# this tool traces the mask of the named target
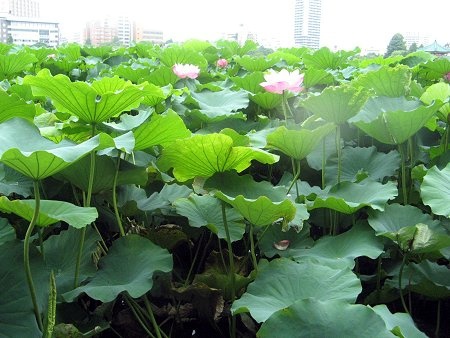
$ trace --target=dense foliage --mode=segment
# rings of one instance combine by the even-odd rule
[[[194,40],[162,47],[143,43],[128,48],[65,46],[54,49],[1,45],[0,136],[0,295],[0,337],[348,337],[445,337],[449,330],[450,300],[450,168],[449,133],[450,60],[419,51],[405,56],[365,58],[358,55],[358,50],[333,52],[327,49],[288,48],[261,55],[256,44],[220,41],[215,44]]]

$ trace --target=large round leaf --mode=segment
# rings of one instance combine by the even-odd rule
[[[42,333],[38,328],[29,291],[23,266],[23,244],[19,239],[5,243],[0,246],[0,278],[2,290],[0,300],[0,337],[17,337],[42,338]],[[48,283],[49,273],[40,255],[34,247],[32,247],[30,263],[37,294],[37,299],[41,310],[44,308],[48,292]]]
[[[274,313],[289,306],[299,300],[311,298],[319,300],[340,300],[350,302],[354,302],[361,290],[361,285],[359,280],[349,268],[343,268],[328,261],[313,262],[307,259],[296,262],[284,258],[268,262],[264,260],[260,261],[257,278],[248,287],[247,292],[239,299],[233,303],[232,310],[234,314],[245,312],[250,312],[253,318],[258,322],[266,321]]]
[[[427,122],[437,111],[442,105],[442,101],[434,101],[431,105],[425,106],[421,105],[419,101],[409,101],[404,97],[395,98],[381,97],[376,97],[369,100],[360,113],[350,119],[356,126],[372,137],[383,143],[397,145],[404,142],[422,128]]]
[[[299,338],[322,337],[363,338],[392,338],[397,337],[387,329],[384,321],[373,309],[359,304],[348,304],[339,300],[328,300],[305,299],[297,302],[286,308],[280,310],[271,316],[261,327],[257,334],[258,338],[277,338],[294,337]]]
[[[440,170],[435,166],[429,169],[424,177],[420,188],[420,192],[424,203],[432,208],[433,213],[445,216],[450,218],[450,162],[446,167]]]
[[[21,117],[32,121],[36,114],[36,107],[32,104],[26,102],[15,94],[9,95],[4,91],[0,89],[0,105],[2,109],[0,113],[0,123],[5,121],[11,118],[17,117]]]
[[[194,194],[186,198],[180,198],[174,201],[174,205],[178,214],[187,217],[191,226],[196,227],[200,227],[205,226],[218,236],[219,238],[226,239],[226,232],[221,211],[221,201],[209,195],[200,196]],[[245,231],[245,224],[241,215],[234,209],[227,207],[226,210],[226,214],[227,224],[229,228],[230,236],[232,242],[241,239]]]
[[[270,154],[261,150],[255,148],[238,146],[234,147],[232,138],[223,134],[210,134],[206,135],[197,135],[187,139],[178,140],[164,148],[162,155],[158,161],[158,165],[161,170],[167,170],[173,166],[173,173],[177,180],[184,181],[197,177],[209,177],[218,172],[223,172],[234,169],[239,172],[249,167],[252,160],[256,160],[262,163],[272,164],[278,161],[278,156]]]
[[[59,143],[55,143],[41,136],[39,130],[28,121],[19,118],[15,118],[0,124],[0,161],[29,177],[38,180],[48,177],[60,171],[82,157],[86,155],[100,145],[111,146],[115,145],[111,138],[105,134],[98,135],[91,139],[80,144],[76,144],[64,140]]]
[[[319,95],[311,95],[301,103],[301,104],[313,113],[313,114],[322,118],[326,121],[336,124],[342,124],[350,118],[358,113],[369,97],[369,92],[361,87],[355,87],[348,85],[343,85],[335,87],[328,87],[322,91]]]
[[[128,235],[118,239],[110,249],[107,256],[103,257],[99,262],[100,268],[93,278],[86,284],[70,292],[64,294],[63,298],[70,302],[77,296],[84,292],[92,298],[105,302],[109,302],[113,300],[122,292],[126,291],[134,298],[140,297],[151,289],[153,285],[152,277],[155,271],[160,271],[167,272],[172,270],[172,257],[168,251],[154,244],[149,240],[143,237],[136,235]]]
[[[312,130],[306,129],[294,130],[290,130],[283,126],[278,128],[276,131],[267,136],[267,147],[270,148],[279,150],[288,156],[295,159],[300,160],[304,158],[319,144],[323,137],[324,137],[334,129],[334,124],[326,124],[324,125]]]
[[[306,203],[309,209],[324,208],[332,209],[347,214],[351,214],[364,207],[369,205],[372,209],[383,210],[386,203],[397,196],[398,192],[396,185],[392,182],[390,182],[383,184],[373,181],[364,181],[360,183],[347,182],[337,184],[327,191],[324,191],[315,197],[314,201]],[[299,194],[303,194],[301,190]]]
[[[355,264],[354,259],[358,257],[365,256],[374,259],[378,257],[383,251],[383,242],[375,236],[374,231],[366,224],[358,224],[346,232],[337,236],[326,236],[321,238],[315,242],[313,247],[309,249],[301,249],[293,251],[294,258],[310,257],[315,258],[320,261],[323,260],[329,260],[337,263],[342,262],[342,266],[347,266],[352,269]]]
[[[35,76],[28,75],[24,79],[24,84],[31,85],[34,95],[50,97],[57,110],[75,115],[87,123],[97,123],[105,121],[112,117],[116,116],[123,112],[138,107],[145,94],[141,88],[116,76],[111,78],[106,77],[96,81],[92,84],[85,82],[71,82],[67,76],[60,74],[53,77],[48,69],[43,69]]]
[[[39,216],[36,222],[37,226],[45,227],[58,222],[63,221],[76,228],[82,228],[96,220],[98,216],[96,208],[90,207],[80,207],[67,202],[54,200],[41,200],[40,203]],[[8,213],[13,213],[29,221],[32,219],[35,207],[35,200],[14,200],[10,201],[6,196],[0,196],[0,211]]]

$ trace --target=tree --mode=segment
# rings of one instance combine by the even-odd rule
[[[414,41],[410,46],[408,50],[409,54],[410,53],[417,51],[418,47],[416,43]]]
[[[387,47],[387,51],[386,52],[385,57],[391,56],[391,54],[395,51],[406,51],[406,43],[403,36],[399,33],[396,33],[391,39]]]

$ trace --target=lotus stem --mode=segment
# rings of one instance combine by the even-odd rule
[[[407,195],[406,176],[406,161],[404,149],[401,143],[400,145],[399,143],[398,148],[401,158],[401,180],[403,199],[403,205],[407,205],[408,196]]]
[[[322,189],[326,188],[325,187],[325,181],[326,155],[326,147],[325,138],[323,138],[322,143],[322,164],[321,181]]]
[[[253,226],[254,225],[250,224],[250,229],[249,234],[250,240],[251,252],[252,260],[254,268],[256,271],[258,270],[257,265],[258,264],[257,261],[255,251],[254,235],[254,231]]]
[[[444,140],[443,138],[444,146],[444,153],[447,152],[448,148],[449,139],[450,129],[450,123],[449,118],[450,120],[450,114],[447,118],[446,127],[444,134]]]
[[[440,337],[439,336],[440,329],[441,315],[441,300],[438,300],[437,308],[436,323],[436,328],[434,334],[436,338]]]
[[[90,154],[90,166],[88,186],[87,195],[84,201],[84,207],[89,207],[91,203],[93,184],[95,172],[95,154],[96,156],[95,150],[92,150]],[[86,233],[87,225],[81,229],[79,244],[79,248],[76,262],[74,278],[74,288],[78,287],[78,282],[81,262]],[[92,128],[91,137],[94,137],[96,132],[96,125],[92,123]]]
[[[300,175],[300,161],[298,161],[297,165],[297,169],[296,166],[294,159],[291,159],[292,169],[293,167],[293,172],[294,176],[292,181],[287,191],[287,193],[288,195],[293,186],[295,183],[296,189],[297,197],[299,196],[299,192],[298,183],[297,181]]]
[[[116,167],[115,173],[113,181],[112,197],[113,203],[113,207],[120,233],[121,236],[125,236],[125,233],[122,222],[119,212],[117,202],[117,191],[116,193],[118,176],[120,166],[121,156],[121,151],[119,150],[117,158]]]
[[[145,306],[148,314],[149,314],[151,322],[156,333],[157,338],[162,338],[161,332],[160,328],[157,323],[152,310],[151,305],[146,295],[143,296]]]
[[[30,238],[35,226],[39,216],[40,206],[40,201],[39,184],[36,179],[33,183],[34,188],[35,206],[33,215],[25,235],[24,242],[24,250],[23,254],[24,262],[24,268],[27,282],[31,297],[34,312],[39,329],[43,332],[43,324],[39,308],[37,301],[36,293],[31,271],[30,262],[29,252],[30,242]]]
[[[377,302],[378,304],[380,300],[381,284],[381,271],[382,259],[381,254],[378,258],[377,262],[377,266],[376,285],[376,296]]]
[[[283,91],[282,96],[282,109],[285,120],[285,124],[287,125],[288,121],[287,109],[288,105],[285,91]]]
[[[339,184],[341,181],[341,158],[342,154],[341,145],[340,138],[341,140],[341,132],[340,127],[341,126],[337,125],[336,130],[336,139],[335,139],[337,155],[337,183]]]
[[[139,312],[136,308],[136,305],[138,308],[138,306],[134,301],[131,296],[129,296],[126,292],[124,299],[127,304],[138,322],[143,329],[150,337],[155,338],[156,338],[151,332],[148,328],[144,321],[145,319]]]
[[[409,314],[409,311],[404,298],[402,290],[402,278],[404,267],[406,262],[407,254],[404,254],[399,273],[399,280],[398,284],[400,295],[401,302],[404,309],[407,314]]]
[[[230,268],[229,274],[231,285],[231,303],[233,303],[235,299],[235,273],[234,260],[231,242],[231,239],[228,226],[225,207],[225,202],[222,201],[222,217],[224,225],[225,230],[228,249],[229,264]],[[234,338],[236,337],[236,320],[235,316],[231,313],[231,337]]]

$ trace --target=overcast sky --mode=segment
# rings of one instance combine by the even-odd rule
[[[47,16],[61,22],[66,31],[81,30],[85,21],[110,15],[122,14],[141,21],[151,28],[163,30],[166,39],[182,40],[190,38],[212,39],[220,33],[236,31],[241,23],[250,31],[255,31],[260,35],[277,37],[282,41],[291,41],[293,33],[293,18],[294,0],[146,0],[127,0],[123,1],[107,0],[76,0],[72,1],[50,0],[41,0],[41,16]],[[357,46],[364,48],[385,48],[394,33],[418,32],[429,35],[432,43],[435,39],[442,44],[450,42],[450,0],[322,0],[322,16],[321,45],[346,49],[352,49]]]

